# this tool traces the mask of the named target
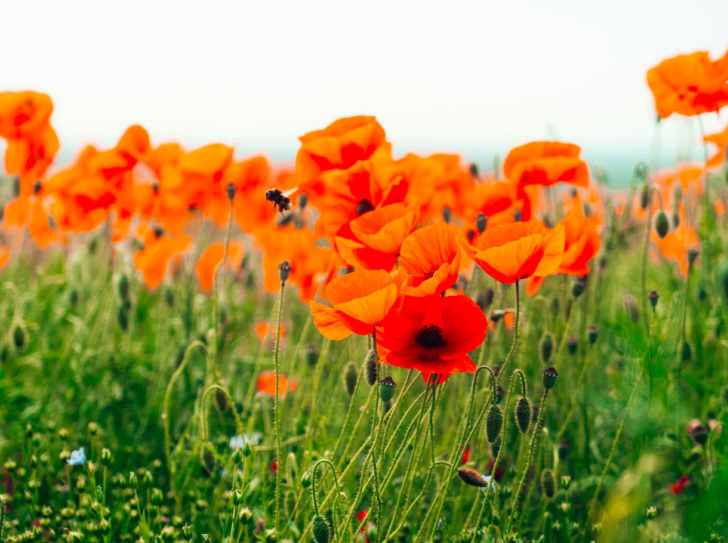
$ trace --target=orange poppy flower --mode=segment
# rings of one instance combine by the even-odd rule
[[[719,168],[726,160],[726,154],[728,147],[728,125],[722,132],[714,134],[708,135],[704,137],[704,142],[713,144],[717,146],[718,150],[713,156],[709,158],[708,163],[709,167]]]
[[[265,320],[257,323],[254,329],[255,333],[259,340],[262,346],[268,339],[269,335],[271,332],[271,326],[269,321]],[[286,327],[284,323],[281,323],[281,341],[285,338],[286,332]]]
[[[256,385],[258,392],[265,394],[271,397],[275,397],[276,391],[276,378],[275,371],[269,370],[265,370],[259,376]],[[278,380],[278,392],[279,396],[283,396],[288,392],[294,392],[298,387],[298,381],[295,379],[289,379],[285,376],[279,373]]]
[[[208,246],[197,261],[194,268],[201,291],[207,294],[212,292],[214,285],[216,273],[220,267],[225,256],[225,246],[224,242],[215,242]],[[234,270],[240,267],[244,254],[244,245],[239,242],[234,242],[230,241],[228,248],[228,254],[226,262],[227,267]]]
[[[467,296],[448,296],[411,297],[407,296],[398,311],[387,318],[378,330],[377,340],[380,362],[399,367],[418,370],[427,375],[434,374],[446,376],[455,373],[473,373],[477,367],[467,355],[483,344],[488,326],[487,319],[478,305]]]
[[[578,187],[585,188],[589,186],[589,171],[586,163],[579,158],[580,147],[573,144],[550,141],[540,141],[526,144],[515,148],[511,150],[504,161],[503,168],[505,177],[520,186],[533,185],[550,186],[560,182],[571,184]]]
[[[707,52],[698,52],[688,55],[681,55],[665,60],[647,72],[647,83],[654,96],[656,109],[659,116],[664,119],[675,113],[686,116],[698,115],[709,112],[716,112],[728,103],[728,52],[721,58],[716,61],[711,61]]]
[[[514,325],[515,316],[515,312],[512,310],[497,310],[492,312],[491,319],[489,323],[489,328],[492,333],[496,330],[498,322],[502,321],[507,328],[512,329]]]
[[[23,92],[0,92],[0,137],[8,139],[23,139],[30,138],[48,125],[53,111],[53,103],[48,95],[29,91]]]
[[[392,275],[382,270],[374,271],[356,271],[332,280],[326,288],[326,296],[332,308],[313,301],[309,303],[315,325],[323,336],[333,340],[343,339],[354,333],[361,335],[368,335],[385,319],[395,305],[406,280],[406,273],[398,272]]]
[[[59,141],[55,131],[51,126],[45,126],[30,137],[21,139],[12,139],[8,141],[5,156],[5,169],[8,174],[17,174],[21,179],[21,195],[28,196],[32,195],[34,182],[42,177],[51,165],[60,147]]]
[[[502,283],[510,283],[533,276],[546,276],[556,272],[563,258],[565,241],[564,226],[560,225],[553,229],[548,229],[540,220],[500,225],[489,229],[476,239],[476,247],[464,240],[461,242],[465,253],[493,278]]]
[[[436,294],[440,294],[454,285],[458,278],[461,253],[457,238],[457,228],[440,221],[433,225],[419,229],[406,238],[402,244],[399,257],[400,263],[409,274],[408,283],[403,294],[410,296],[426,296]]]
[[[583,208],[575,207],[565,215],[565,219],[561,223],[564,227],[565,244],[563,258],[557,270],[553,273],[577,276],[583,276],[589,273],[590,269],[588,262],[594,258],[601,248],[601,240],[597,228],[597,219],[591,216],[588,218],[584,215]],[[527,294],[532,295],[536,294],[544,280],[545,276],[534,275],[527,279]]]
[[[192,242],[192,238],[187,234],[171,235],[163,235],[159,237],[153,233],[145,238],[145,247],[134,254],[134,266],[142,275],[148,290],[154,290],[159,286],[167,275],[168,264],[173,257],[186,251]]]
[[[324,129],[311,132],[299,138],[302,145],[296,157],[296,175],[302,184],[316,177],[319,173],[333,169],[345,170],[361,160],[367,160],[385,141],[385,131],[373,116],[356,116],[337,120]]]

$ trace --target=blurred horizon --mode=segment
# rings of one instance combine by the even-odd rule
[[[67,163],[87,144],[111,147],[130,124],[141,124],[149,131],[153,144],[177,140],[189,149],[217,141],[236,146],[236,156],[264,154],[278,163],[292,163],[300,136],[342,117],[361,114],[375,115],[384,127],[396,154],[450,152],[490,172],[495,152],[503,158],[510,148],[533,140],[556,139],[581,145],[586,161],[606,169],[614,187],[626,184],[635,161],[655,161],[655,111],[644,73],[668,56],[704,50],[717,58],[728,48],[728,38],[720,26],[705,21],[728,20],[728,1],[706,0],[687,10],[680,0],[638,3],[619,0],[604,6],[569,0],[515,0],[505,5],[493,2],[454,1],[444,11],[438,2],[369,2],[363,10],[360,5],[332,1],[253,3],[214,0],[205,4],[129,1],[123,7],[81,0],[72,1],[38,7],[17,1],[5,7],[8,21],[33,21],[32,40],[25,24],[11,24],[3,32],[7,43],[20,44],[3,61],[0,90],[34,90],[50,94],[56,108],[52,120],[62,144],[56,167]],[[682,157],[703,160],[697,121],[674,116],[660,123],[660,166]],[[706,134],[724,128],[728,116],[704,115]]]

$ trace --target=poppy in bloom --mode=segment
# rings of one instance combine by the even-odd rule
[[[708,159],[708,166],[710,167],[719,168],[726,160],[726,155],[728,148],[728,125],[723,131],[715,134],[708,135],[704,137],[704,142],[714,144],[718,149],[716,153]]]
[[[681,212],[680,225],[661,239],[653,228],[651,232],[651,240],[658,248],[664,258],[677,263],[680,274],[687,277],[688,265],[688,250],[697,248],[699,244],[699,239],[694,229],[686,224],[684,212]]]
[[[49,124],[50,118],[53,111],[53,105],[49,96],[41,93],[27,91],[23,92],[0,92],[0,137],[7,139],[26,139],[36,134]]]
[[[276,378],[275,371],[271,370],[265,370],[259,376],[256,385],[258,392],[274,397],[276,392]],[[286,376],[279,374],[278,379],[278,393],[281,397],[287,392],[292,392],[296,390],[298,386],[298,381],[295,379],[288,379]]]
[[[678,495],[683,492],[683,491],[690,481],[687,475],[682,475],[677,482],[673,484],[669,484],[668,487],[675,495]]]
[[[259,339],[262,346],[268,338],[271,331],[271,325],[266,319],[265,321],[261,321],[256,324],[254,330],[256,335]],[[281,323],[281,341],[285,337],[286,331],[285,323]]]
[[[200,257],[195,265],[195,272],[202,292],[207,293],[212,292],[217,272],[222,264],[225,257],[225,246],[224,242],[216,242],[207,247]],[[242,243],[238,242],[230,242],[228,248],[228,253],[225,265],[231,269],[237,269],[242,261],[244,253],[244,247]]]
[[[549,186],[561,182],[567,183],[582,188],[587,188],[589,184],[589,172],[586,162],[579,158],[580,152],[580,147],[573,144],[551,141],[540,141],[526,144],[515,148],[511,150],[504,161],[503,168],[505,177],[520,186],[531,185]]]
[[[301,183],[305,183],[324,171],[337,169],[342,170],[348,169],[360,160],[367,160],[385,141],[385,131],[373,116],[355,116],[337,120],[324,129],[311,132],[299,138],[302,145],[296,157],[296,173]]]
[[[552,273],[576,276],[586,276],[590,270],[588,263],[594,258],[601,248],[601,240],[597,228],[597,218],[592,216],[586,217],[582,208],[575,207],[565,215],[565,219],[560,223],[564,226],[565,244],[563,258],[557,270]],[[545,278],[544,276],[534,275],[527,280],[527,294],[532,295],[536,294]]]
[[[353,272],[335,279],[326,287],[326,295],[331,307],[312,301],[310,305],[314,324],[322,335],[328,339],[339,340],[346,338],[352,333],[366,335],[373,333],[376,326],[380,325],[394,308],[406,280],[406,273],[399,271],[391,275],[383,270],[371,271],[364,270]]]
[[[476,245],[472,245],[463,239],[462,246],[466,254],[493,278],[502,283],[510,283],[533,276],[545,277],[556,272],[563,258],[565,238],[563,225],[558,225],[553,229],[547,228],[541,221],[533,220],[532,221],[501,225],[487,229],[482,235],[475,239]]]
[[[687,55],[680,55],[663,61],[647,72],[647,83],[654,96],[656,110],[659,116],[664,119],[675,113],[686,116],[699,115],[703,113],[716,112],[728,103],[728,52],[721,58],[716,61],[711,61],[707,52],[698,52]]]
[[[454,285],[458,278],[461,251],[458,242],[456,228],[441,221],[431,226],[425,227],[414,232],[406,238],[402,244],[399,256],[400,263],[410,276],[404,294],[411,296],[426,296],[436,294],[440,294]]]
[[[394,366],[421,371],[426,381],[432,373],[446,377],[453,373],[473,373],[477,367],[467,355],[479,347],[485,339],[488,326],[487,318],[477,304],[466,296],[447,296],[412,297],[406,296],[399,310],[388,318],[378,330],[378,350],[381,362]]]
[[[175,236],[165,235],[160,236],[152,232],[152,236],[147,236],[144,248],[137,251],[134,255],[134,265],[137,270],[142,273],[147,288],[153,290],[160,286],[167,274],[168,264],[173,257],[186,251],[192,243],[192,238],[186,234],[180,234]]]

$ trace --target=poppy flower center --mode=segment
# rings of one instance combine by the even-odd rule
[[[415,342],[427,349],[442,347],[446,347],[447,343],[443,338],[443,331],[440,327],[430,324],[422,327],[417,333],[415,337]]]
[[[360,216],[366,213],[375,209],[374,205],[367,199],[364,199],[358,202],[356,210],[357,216]]]

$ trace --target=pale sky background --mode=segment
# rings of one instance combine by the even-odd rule
[[[623,0],[393,1],[183,1],[125,0],[121,2],[68,0],[60,1],[4,0],[1,11],[0,90],[37,90],[51,94],[55,104],[54,123],[62,142],[62,160],[68,160],[85,142],[111,146],[131,123],[147,127],[154,143],[177,140],[190,147],[218,141],[236,145],[239,156],[262,152],[278,161],[292,160],[301,134],[323,127],[339,117],[360,114],[377,115],[397,153],[454,151],[489,168],[494,151],[503,155],[514,145],[552,136],[581,145],[586,158],[613,168],[615,178],[625,175],[637,159],[649,159],[655,130],[653,101],[645,81],[646,69],[675,54],[704,50],[718,57],[728,48],[728,0]],[[681,152],[702,158],[696,122],[673,116],[660,129],[663,162]],[[709,133],[728,123],[728,112],[720,119],[714,115],[704,120]]]

